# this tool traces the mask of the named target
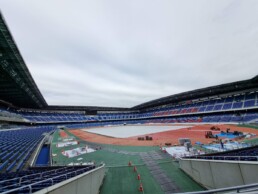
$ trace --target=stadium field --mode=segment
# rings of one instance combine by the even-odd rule
[[[162,180],[167,181],[167,185],[173,186],[172,190],[179,192],[196,191],[205,190],[203,188],[189,177],[181,170],[180,170],[177,162],[172,160],[170,156],[160,150],[158,146],[133,146],[119,145],[103,144],[102,142],[96,143],[90,143],[72,134],[73,130],[66,130],[63,132],[56,131],[53,136],[52,147],[52,153],[54,154],[53,161],[54,165],[68,165],[80,162],[94,162],[95,164],[99,164],[103,162],[106,164],[106,175],[102,186],[100,189],[100,194],[123,193],[125,194],[138,193],[140,183],[142,183],[145,194],[164,194],[164,187],[160,184],[158,176],[163,176]],[[78,147],[75,145],[60,148],[55,146],[62,138],[63,133],[67,134],[69,138],[73,138],[78,141],[80,146],[88,145],[92,147],[101,147],[101,149],[95,152],[78,156],[71,158],[64,156],[61,152]],[[149,164],[150,161],[155,163],[155,167]],[[160,169],[157,173],[151,168]],[[141,180],[137,179],[139,173]],[[131,162],[132,166],[128,166],[129,162]],[[159,157],[151,157],[154,155]],[[134,171],[134,167],[136,167],[136,171]]]
[[[142,135],[131,136],[126,138],[119,138],[121,136],[125,133],[127,133],[128,126],[121,126],[118,128],[121,134],[119,134],[117,130],[113,131],[114,128],[104,127],[98,128],[101,132],[105,131],[104,135],[92,133],[92,130],[96,130],[96,128],[92,129],[78,129],[70,130],[71,133],[80,138],[86,141],[114,145],[140,146],[156,146],[165,145],[166,143],[170,143],[173,145],[178,144],[178,138],[190,138],[193,143],[198,142],[205,143],[209,143],[214,139],[205,138],[205,132],[212,130],[210,128],[215,125],[207,124],[202,124],[194,125],[182,124],[178,129],[172,128],[180,126],[178,124],[174,125],[169,125],[163,124],[158,126],[156,125],[146,125],[141,127],[137,126],[131,126],[129,127],[134,128],[133,132],[138,129],[140,131],[142,128],[143,132],[137,132],[137,133]],[[231,132],[236,131],[240,131],[246,133],[250,133],[258,135],[258,130],[256,129],[239,125],[227,124],[219,124],[215,126],[220,127],[221,131],[225,131],[229,127]],[[152,129],[156,127],[157,129],[164,127],[165,131],[155,133],[149,132],[145,133],[148,126]],[[150,141],[139,141],[137,137],[144,137],[149,135],[154,140]],[[114,134],[114,136],[118,136],[118,138],[107,136],[105,134],[107,134],[109,129],[111,129],[110,133],[116,132],[118,134]],[[212,132],[215,135],[221,132],[219,131],[212,131]],[[166,130],[170,128],[172,130]],[[90,132],[87,131],[90,130]]]

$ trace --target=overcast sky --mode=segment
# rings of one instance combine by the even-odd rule
[[[249,79],[258,74],[258,0],[252,0],[156,0],[111,0],[107,1],[97,0],[92,1],[80,0],[0,0],[0,8],[22,55],[34,79],[49,105],[77,105],[131,107],[147,101],[170,95],[205,87],[241,80]]]

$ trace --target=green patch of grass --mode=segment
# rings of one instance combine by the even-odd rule
[[[138,189],[139,189],[140,182],[137,178],[137,173],[133,172],[133,167],[117,167],[113,168],[108,168],[103,184],[100,191],[100,194],[130,194],[139,193]],[[163,193],[160,187],[156,182],[150,173],[146,166],[138,166],[137,169],[138,173],[141,175],[141,179],[144,191],[145,194],[163,194]]]
[[[160,166],[175,183],[180,189],[182,192],[201,191],[205,189],[202,187],[197,183],[190,177],[186,174],[179,168],[179,164],[175,162],[169,162],[167,163],[161,163],[159,164]]]
[[[53,153],[57,154],[56,155],[53,159],[55,165],[61,165],[68,164],[72,162],[74,163],[81,162],[94,162],[97,164],[99,164],[103,162],[108,166],[124,166],[128,165],[129,160],[130,161],[134,164],[138,165],[143,164],[143,163],[140,157],[136,155],[136,156],[121,154],[119,153],[115,153],[103,150],[98,150],[94,152],[77,156],[72,158],[69,158],[63,155],[60,148],[59,149],[57,148],[58,149],[53,149]],[[65,149],[72,149],[73,145],[72,147],[70,146],[70,147]],[[81,161],[77,159],[82,158]]]
[[[240,127],[244,127],[249,128],[258,129],[258,126],[253,125],[249,124],[241,124],[237,125]]]
[[[143,184],[144,192],[146,194],[154,194],[152,193],[158,194],[162,194],[164,193],[161,188],[159,184],[160,183],[157,183],[152,175],[146,166],[138,166],[137,168],[137,172],[140,174],[142,183]]]
[[[253,145],[258,145],[258,138],[253,138],[255,139],[248,139],[244,140],[245,143],[249,143]]]
[[[115,153],[102,150],[101,150],[91,153],[85,155],[86,159],[91,160],[93,160],[97,162],[103,162],[107,165],[105,166],[115,166],[128,165],[129,160],[130,161],[134,164],[143,164],[143,163],[140,157],[138,156],[125,155],[123,154]]]

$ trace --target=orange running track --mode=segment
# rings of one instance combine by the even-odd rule
[[[62,130],[60,130],[59,133],[60,137],[63,138],[67,138],[68,136],[68,134]]]
[[[178,144],[178,138],[190,138],[192,143],[199,142],[206,144],[211,142],[216,139],[209,139],[205,138],[205,131],[210,131],[210,128],[215,125],[205,124],[207,125],[197,125],[190,128],[187,125],[186,128],[181,129],[162,132],[151,134],[146,134],[140,137],[144,137],[147,135],[152,137],[154,139],[151,141],[139,141],[138,138],[139,136],[135,137],[123,138],[119,138],[109,137],[84,131],[80,129],[70,130],[68,131],[76,136],[86,141],[104,144],[120,145],[137,146],[154,146],[163,145],[166,143],[170,143],[173,145]],[[226,131],[227,128],[230,128],[230,132],[237,131],[252,133],[258,135],[258,130],[250,128],[235,126],[237,125],[217,125],[222,131]],[[219,131],[212,131],[213,135],[221,132]]]

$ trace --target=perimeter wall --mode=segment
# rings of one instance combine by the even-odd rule
[[[37,192],[34,193],[36,194],[98,194],[99,192],[100,187],[102,184],[105,173],[105,169],[103,164],[103,166],[97,168],[91,171],[82,174],[75,177],[62,182]]]
[[[187,159],[180,159],[179,162],[181,169],[190,176],[197,182],[204,186],[205,188],[210,189],[215,189],[242,185],[256,183],[258,182],[258,162],[236,161],[219,161],[209,160]]]

